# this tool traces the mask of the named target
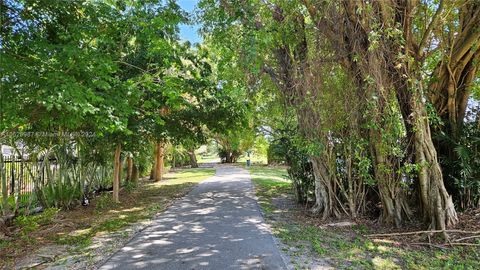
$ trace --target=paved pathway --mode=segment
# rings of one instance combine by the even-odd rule
[[[225,270],[230,269],[286,269],[281,255],[268,229],[263,220],[254,196],[253,187],[248,172],[243,169],[227,166],[218,166],[216,175],[201,183],[182,199],[176,202],[166,211],[155,219],[154,223],[135,237],[100,268],[101,270],[114,269],[184,269],[188,270],[211,269]]]

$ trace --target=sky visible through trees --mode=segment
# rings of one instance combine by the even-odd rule
[[[182,40],[186,40],[192,43],[199,43],[203,40],[202,39],[198,32],[200,28],[200,25],[194,22],[193,21],[191,25],[180,25],[180,37]],[[198,2],[197,0],[181,0],[179,1],[178,2],[179,6],[184,10],[192,14],[194,14],[196,6]]]

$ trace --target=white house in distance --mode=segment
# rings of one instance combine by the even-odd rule
[[[0,145],[0,153],[5,157],[15,157],[19,158],[19,156],[16,152],[15,148],[11,146],[7,145]],[[28,158],[28,154],[25,151],[25,145],[21,142],[16,142],[16,145],[20,152],[23,153],[24,158]]]
[[[5,157],[15,156],[14,155],[15,151],[14,148],[6,145],[1,145],[1,154]]]

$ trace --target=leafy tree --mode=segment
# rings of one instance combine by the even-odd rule
[[[441,1],[345,1],[341,2],[329,1],[213,1],[205,0],[200,3],[205,31],[228,62],[225,66],[237,72],[237,84],[246,88],[250,100],[274,108],[268,101],[268,93],[278,96],[283,112],[293,111],[296,124],[290,125],[302,143],[293,145],[301,148],[312,171],[315,185],[315,204],[311,210],[325,218],[345,214],[354,217],[365,209],[366,199],[377,205],[376,196],[369,196],[371,188],[379,194],[382,207],[381,221],[400,226],[406,217],[411,217],[410,207],[417,207],[429,228],[442,230],[457,223],[457,217],[452,198],[445,187],[440,161],[437,156],[438,144],[432,139],[430,126],[435,117],[427,101],[429,97],[447,129],[456,130],[462,120],[477,69],[478,31],[474,31],[478,16],[473,16],[479,6],[472,2],[467,5]],[[421,195],[418,204],[407,203],[412,189]],[[269,122],[274,131],[281,131],[282,127]],[[265,124],[273,116],[261,117]],[[263,93],[259,101],[253,97],[258,93]],[[294,177],[304,177],[294,173],[290,174]],[[223,75],[228,78],[228,69]],[[453,76],[447,75],[451,69]]]

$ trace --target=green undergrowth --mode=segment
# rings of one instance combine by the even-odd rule
[[[277,223],[274,227],[274,234],[278,237],[286,244],[300,250],[306,248],[310,249],[315,256],[326,258],[335,267],[339,269],[473,269],[480,269],[480,257],[479,250],[474,248],[453,248],[446,250],[436,250],[413,248],[409,248],[401,243],[376,239],[369,239],[363,236],[359,229],[345,230],[325,229],[314,226],[304,225],[300,223]]]
[[[260,167],[252,166],[250,170],[256,189],[256,193],[263,211],[266,215],[267,222],[271,224],[273,232],[287,247],[285,251],[294,259],[295,255],[303,254],[327,260],[330,265],[337,269],[472,269],[480,269],[480,249],[476,247],[467,247],[449,248],[444,250],[410,246],[403,243],[379,239],[369,239],[364,235],[373,233],[366,225],[358,225],[348,229],[322,228],[312,225],[301,219],[291,216],[280,219],[270,219],[271,214],[279,210],[272,202],[272,199],[291,192],[291,185],[286,176],[285,168],[267,167]],[[303,269],[297,262],[292,261],[296,268]]]

